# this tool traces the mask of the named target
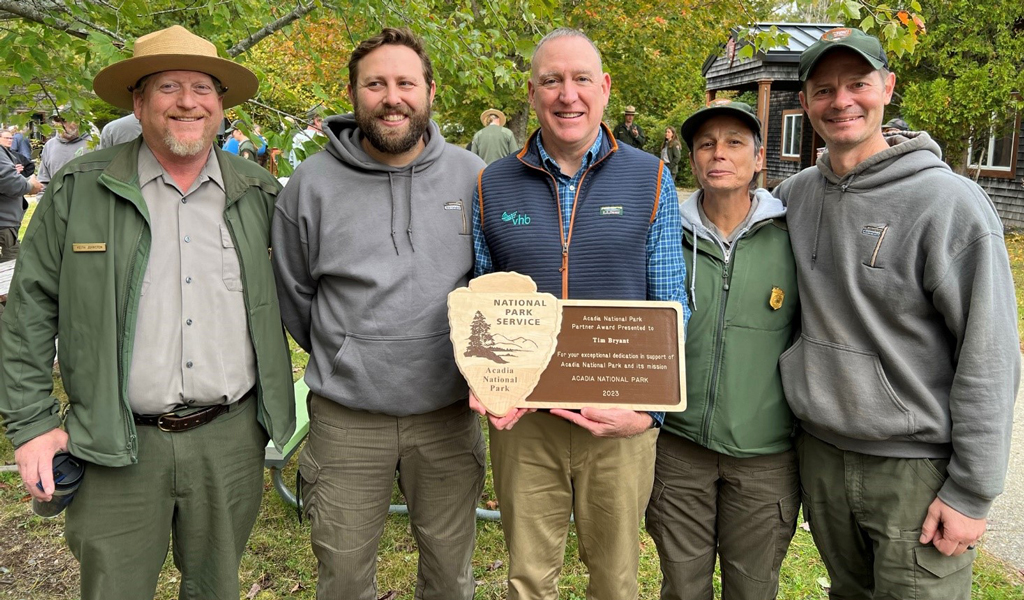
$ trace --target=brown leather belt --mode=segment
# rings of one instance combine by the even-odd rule
[[[145,415],[133,414],[135,424],[143,426],[155,426],[166,432],[182,432],[197,428],[210,422],[222,414],[228,412],[232,406],[239,406],[255,394],[251,389],[235,403],[212,406],[184,416],[180,416],[173,413],[166,413],[158,415]]]

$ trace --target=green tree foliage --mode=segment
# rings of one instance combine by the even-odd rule
[[[971,136],[985,140],[991,130],[1001,131],[1012,125],[1015,118],[1024,108],[1020,95],[1024,90],[1024,3],[1001,0],[937,0],[924,5],[923,12],[928,28],[914,54],[894,61],[898,90],[903,96],[897,100],[903,115],[914,128],[928,131],[944,145],[947,160],[961,168],[965,165],[966,151]]]

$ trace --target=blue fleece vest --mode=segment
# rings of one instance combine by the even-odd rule
[[[661,161],[652,155],[625,145],[617,145],[607,128],[597,158],[580,180],[568,240],[568,289],[563,290],[561,224],[555,178],[542,167],[535,132],[522,152],[491,164],[481,175],[479,189],[482,228],[489,247],[495,271],[514,271],[532,277],[540,290],[562,298],[647,300],[646,239],[661,194]]]

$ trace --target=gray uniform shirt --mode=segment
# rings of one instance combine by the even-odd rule
[[[146,144],[141,145],[138,163],[139,183],[150,214],[152,244],[142,287],[128,388],[129,403],[136,414],[159,414],[187,406],[217,405],[236,401],[255,385],[256,377],[254,350],[249,336],[238,257],[224,221],[225,195],[218,159],[212,150],[204,168],[189,190],[182,192],[156,159]]]

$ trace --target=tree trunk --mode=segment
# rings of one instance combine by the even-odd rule
[[[506,125],[513,133],[519,145],[522,146],[525,142],[528,134],[527,129],[530,111],[530,104],[524,100],[515,111],[509,111],[509,113]]]

